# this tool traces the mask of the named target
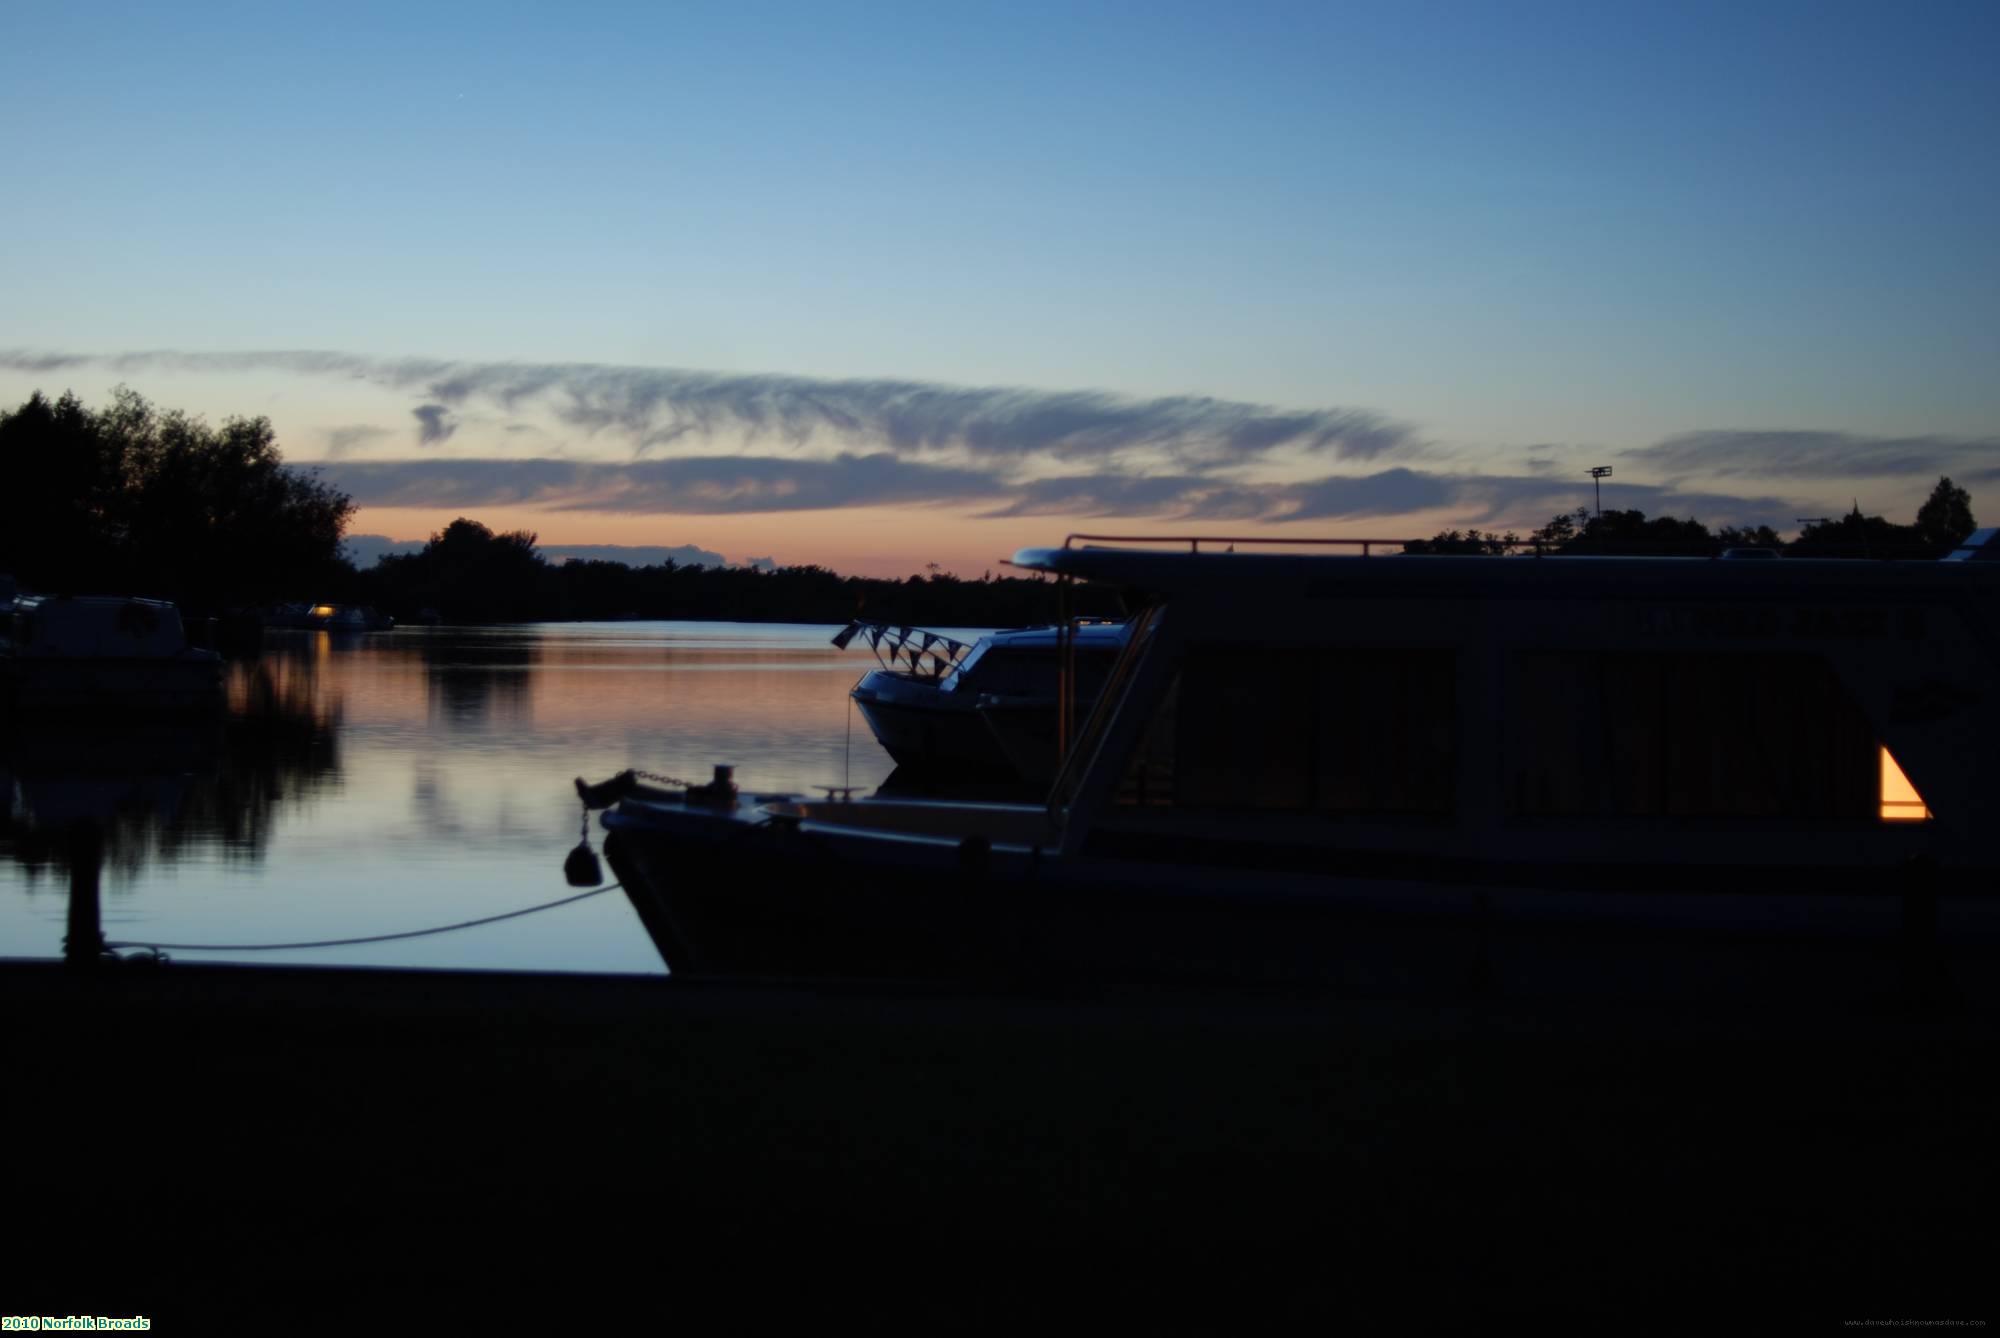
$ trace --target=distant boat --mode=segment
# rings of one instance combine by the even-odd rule
[[[280,605],[265,621],[270,628],[298,630],[321,630],[341,632],[372,632],[393,630],[395,619],[379,612],[371,606],[325,603]]]
[[[173,604],[138,597],[28,597],[12,599],[0,624],[0,707],[19,717],[33,713],[178,714],[219,710],[222,702],[222,662],[218,653],[190,646],[179,611]]]

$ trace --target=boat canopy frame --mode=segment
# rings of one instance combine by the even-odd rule
[[[974,648],[972,644],[925,629],[856,619],[831,639],[835,648],[844,649],[859,636],[866,641],[884,670],[929,682],[940,681],[960,667],[966,657]]]

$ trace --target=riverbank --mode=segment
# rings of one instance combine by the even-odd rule
[[[1838,1018],[1797,1010],[1695,1014],[1619,1009],[1552,1015],[1464,1000],[1424,1005],[1242,993],[1141,992],[1063,997],[959,994],[837,984],[701,984],[633,977],[167,965],[85,973],[21,961],[0,966],[0,996],[14,1021],[15,1185],[28,1245],[13,1261],[9,1313],[151,1315],[162,1332],[281,1312],[364,1318],[412,1301],[437,1312],[715,1321],[757,1329],[869,1316],[953,1327],[1045,1323],[1059,1315],[1178,1321],[1388,1316],[1419,1330],[1508,1316],[1640,1328],[1663,1316],[1778,1315],[1815,1324],[1902,1315],[1978,1317],[1991,1233],[1980,1187],[1995,1170],[1991,1018],[1882,1007]]]

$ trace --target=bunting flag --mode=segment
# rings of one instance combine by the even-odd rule
[[[886,668],[919,676],[940,679],[955,670],[972,647],[947,636],[919,628],[875,623],[856,618],[831,640],[835,647],[845,649],[856,637],[864,637]]]

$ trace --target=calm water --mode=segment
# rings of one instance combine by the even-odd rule
[[[270,632],[261,657],[229,665],[230,714],[222,728],[29,732],[8,742],[0,766],[15,836],[0,851],[0,956],[60,957],[69,880],[34,833],[74,811],[104,814],[109,830],[102,898],[105,937],[115,941],[236,944],[331,939],[394,932],[497,913],[566,895],[561,862],[579,834],[572,776],[599,780],[627,766],[705,780],[715,762],[733,762],[744,788],[808,790],[818,785],[878,786],[894,767],[855,714],[845,695],[873,657],[829,645],[834,626],[655,622],[409,630],[366,636]],[[651,972],[663,969],[622,892],[518,920],[409,942],[272,953],[174,951],[175,959]]]

